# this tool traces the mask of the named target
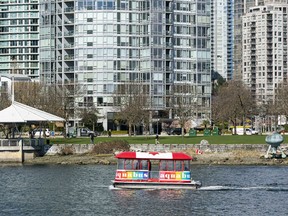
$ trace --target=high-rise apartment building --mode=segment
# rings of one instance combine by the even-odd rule
[[[287,63],[288,61],[287,50],[288,52],[287,43],[288,38],[287,33],[287,29],[288,25],[287,20],[288,4],[271,4],[267,4],[264,6],[259,6],[251,8],[247,14],[243,18],[243,80],[251,89],[257,101],[262,103],[263,102],[273,100],[275,91],[275,90],[280,82],[287,81]]]
[[[254,6],[257,4],[256,0],[244,0],[246,1],[240,0],[234,0],[234,30],[233,32],[234,36],[233,63],[233,78],[241,80],[242,78],[242,74],[243,70],[242,65],[242,42],[243,44],[242,35],[242,16],[245,15],[249,8]]]
[[[96,0],[84,1],[65,0],[51,1],[41,0],[40,12],[41,22],[40,36],[41,46],[40,58],[41,66],[41,80],[47,83],[54,83],[75,90],[70,102],[76,110],[95,105],[103,117],[103,129],[109,129],[108,123],[113,119],[113,114],[121,99],[123,87],[136,84],[144,87],[150,102],[149,111],[158,113],[165,110],[170,110],[169,118],[174,118],[171,108],[172,99],[179,95],[186,98],[188,104],[192,100],[197,103],[196,119],[210,119],[211,76],[210,71],[210,2],[203,0],[192,2],[187,0],[181,1],[162,0],[156,1],[109,0],[105,1]],[[190,91],[185,93],[181,92],[181,87],[189,85]],[[75,122],[79,121],[79,116],[75,114],[72,118]],[[180,92],[175,92],[176,88]]]
[[[228,80],[232,79],[233,71],[233,16],[234,12],[233,7],[233,1],[221,0],[211,1],[211,71],[220,74],[223,78]]]
[[[0,74],[21,74],[29,76],[31,78],[35,79],[39,78],[39,0],[1,0],[0,9]]]

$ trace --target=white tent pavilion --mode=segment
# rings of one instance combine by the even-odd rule
[[[42,122],[46,121],[51,122],[63,122],[66,120],[62,118],[57,116],[43,111],[32,107],[12,100],[12,104],[8,107],[0,111],[0,123],[15,123],[36,122]]]

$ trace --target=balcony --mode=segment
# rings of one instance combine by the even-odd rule
[[[168,31],[170,30],[166,31],[166,35],[169,36],[171,36],[173,34],[172,31]]]
[[[73,36],[74,35],[74,31],[66,31],[68,32],[64,32],[64,36]]]
[[[73,13],[74,11],[74,7],[68,7],[64,9],[64,12],[67,13]]]
[[[172,48],[173,46],[172,42],[166,42],[166,47],[168,48]]]
[[[73,62],[74,58],[74,55],[65,55],[64,58],[65,61],[71,61],[72,60]]]
[[[69,72],[74,71],[74,67],[67,67],[69,68],[64,68],[65,73],[66,72]]]
[[[64,24],[66,24],[71,25],[69,24],[73,25],[74,23],[74,19],[69,19],[71,20],[64,20]]]
[[[72,44],[64,44],[64,48],[74,48],[74,43]]]

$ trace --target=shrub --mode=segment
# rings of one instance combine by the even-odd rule
[[[95,144],[92,150],[91,149],[91,153],[100,154],[111,154],[115,152],[116,151],[128,151],[130,148],[129,143],[127,141],[121,140],[114,140],[116,141],[112,141],[102,142],[98,144]]]

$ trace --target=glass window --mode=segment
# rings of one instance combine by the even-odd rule
[[[144,170],[148,170],[148,160],[141,160],[141,165],[140,169]]]
[[[186,160],[184,162],[184,171],[190,171],[190,161]]]
[[[133,169],[135,170],[139,170],[140,168],[140,164],[138,160],[133,160]]]
[[[174,161],[166,160],[161,160],[160,163],[160,171],[174,171]]]
[[[132,166],[133,160],[127,160],[126,158],[125,162],[124,169],[129,170],[133,169],[132,168]]]
[[[182,171],[183,169],[183,161],[175,161],[175,171]]]
[[[118,159],[118,165],[117,169],[124,169],[124,159]]]

